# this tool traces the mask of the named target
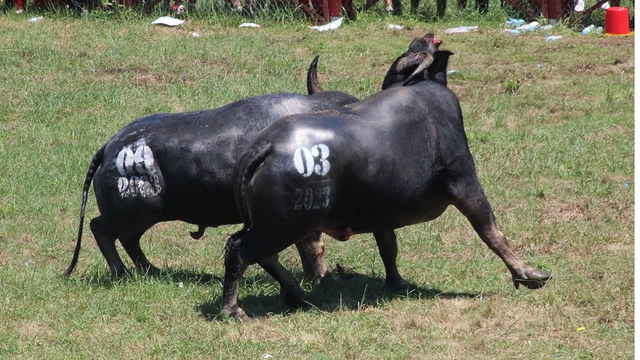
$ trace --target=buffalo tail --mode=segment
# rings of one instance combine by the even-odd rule
[[[79,224],[77,241],[73,256],[71,263],[64,273],[65,276],[69,276],[76,266],[81,246],[81,240],[86,206],[90,185],[95,174],[98,168],[101,166],[105,147],[103,146],[94,156],[89,167],[84,183],[83,190]]]
[[[248,211],[244,202],[245,192],[257,169],[265,160],[267,156],[271,153],[273,146],[271,143],[262,142],[254,146],[250,152],[246,153],[241,162],[237,183],[236,196],[236,200],[238,208],[241,213],[246,226],[248,224]]]

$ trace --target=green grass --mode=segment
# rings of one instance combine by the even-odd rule
[[[177,29],[150,25],[161,11],[145,17],[130,11],[92,12],[85,18],[59,13],[43,13],[43,21],[27,23],[34,13],[0,15],[0,270],[0,358],[258,358],[267,353],[278,359],[415,359],[432,358],[469,359],[633,359],[634,317],[633,239],[634,197],[634,39],[584,35],[561,24],[551,31],[565,40],[546,44],[541,32],[515,37],[502,33],[507,15],[494,5],[486,18],[451,5],[445,19],[432,19],[436,4],[423,3],[418,13],[397,17],[384,15],[381,4],[333,32],[316,33],[294,12],[263,14],[252,20],[227,12],[221,4],[202,2],[203,10]],[[310,308],[293,312],[280,302],[278,285],[257,266],[250,267],[242,283],[240,303],[255,321],[240,323],[219,318],[223,271],[222,250],[225,239],[239,226],[208,229],[203,240],[192,240],[188,235],[196,226],[180,223],[159,224],[143,236],[142,246],[151,261],[166,272],[152,279],[139,274],[120,281],[110,279],[107,266],[86,225],[79,265],[70,279],[61,277],[74,248],[83,180],[93,153],[128,121],[152,113],[214,108],[247,96],[282,91],[304,93],[306,69],[313,56],[320,53],[319,74],[324,89],[342,90],[362,98],[378,91],[387,68],[415,37],[433,31],[451,51],[449,86],[460,98],[470,145],[481,182],[512,248],[526,261],[555,274],[546,288],[535,291],[513,289],[507,269],[477,236],[464,218],[452,208],[434,222],[399,229],[399,270],[412,285],[408,293],[383,293],[384,269],[371,235],[359,235],[344,243],[327,239],[326,259],[334,280],[322,285],[300,280],[309,295]],[[302,270],[296,252],[288,249],[280,255],[283,263],[301,280]],[[461,25],[480,25],[476,33],[444,35],[444,29]],[[261,29],[237,29],[244,20],[262,23]],[[89,219],[99,213],[91,193],[87,213]],[[386,23],[408,25],[403,31],[386,30]]]

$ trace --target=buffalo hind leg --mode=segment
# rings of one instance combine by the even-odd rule
[[[325,247],[320,232],[317,232],[312,235],[300,241],[295,244],[299,253],[305,275],[316,280],[316,282],[320,282],[324,279],[327,270],[324,258]]]
[[[249,318],[239,306],[237,302],[239,291],[239,283],[249,264],[244,262],[240,254],[242,243],[241,237],[248,232],[244,227],[242,230],[230,237],[225,246],[224,253],[225,273],[222,299],[223,303],[222,312],[226,316],[243,320],[249,320]]]
[[[386,290],[403,290],[409,287],[409,283],[402,278],[398,271],[396,262],[398,250],[397,245],[397,240],[394,230],[389,231],[377,232],[373,234],[375,238],[381,258],[385,267],[386,275],[384,286]]]
[[[142,272],[146,274],[159,274],[159,269],[149,262],[144,253],[140,247],[140,239],[144,233],[144,231],[138,233],[126,236],[121,236],[120,241],[123,247],[134,263],[137,269]]]
[[[544,286],[550,280],[551,275],[545,271],[533,268],[519,259],[511,250],[505,235],[497,228],[495,216],[487,199],[481,187],[476,179],[472,179],[476,183],[469,186],[460,186],[459,188],[467,190],[463,196],[459,196],[455,205],[467,218],[484,243],[496,254],[501,258],[511,272],[513,281],[516,288],[521,284],[531,289],[536,289]]]
[[[107,262],[111,272],[111,276],[119,278],[127,274],[127,271],[124,264],[117,251],[115,246],[116,236],[107,231],[108,226],[102,216],[99,216],[91,220],[90,225],[91,230],[103,255]]]

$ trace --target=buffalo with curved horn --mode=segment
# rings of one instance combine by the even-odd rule
[[[510,272],[516,288],[521,284],[533,289],[541,287],[552,277],[547,273],[525,264],[510,250],[505,235],[498,230],[494,214],[479,182],[464,130],[462,114],[457,97],[439,82],[446,82],[446,67],[450,52],[437,50],[433,56],[427,52],[414,57],[413,72],[402,82],[409,86],[391,87],[358,102],[327,111],[289,116],[268,126],[249,145],[236,164],[233,177],[234,190],[244,223],[244,228],[229,239],[225,248],[225,275],[223,295],[223,313],[229,316],[247,319],[246,315],[237,302],[240,278],[249,265],[257,263],[270,273],[279,283],[287,304],[296,306],[304,303],[304,294],[293,276],[278,264],[277,254],[290,245],[321,232],[344,242],[354,234],[373,232],[386,270],[385,288],[405,288],[408,284],[400,275],[396,266],[397,246],[394,229],[438,218],[451,204],[464,214],[485,244],[502,259]]]

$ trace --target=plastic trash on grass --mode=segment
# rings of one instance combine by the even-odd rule
[[[478,26],[458,26],[460,27],[453,28],[449,28],[444,31],[446,34],[461,33],[465,33],[478,30]]]
[[[560,40],[562,40],[562,36],[551,36],[547,37],[545,41],[548,42],[552,42]]]
[[[340,17],[324,25],[318,26],[311,26],[308,28],[313,29],[320,31],[325,31],[337,29],[342,23],[344,17]]]
[[[534,21],[528,24],[516,27],[516,30],[523,31],[532,31],[538,29],[539,25],[540,24],[536,21]]]
[[[152,22],[152,24],[157,25],[162,25],[169,26],[173,27],[178,26],[184,23],[184,20],[176,19],[171,17],[165,16],[159,18]]]
[[[387,24],[387,28],[389,29],[396,30],[401,30],[405,27],[404,26],[392,24]]]
[[[243,23],[238,26],[240,28],[260,28],[261,26],[259,24],[253,23]]]
[[[518,27],[524,25],[526,20],[520,19],[509,18],[505,25],[508,26],[514,27]]]

